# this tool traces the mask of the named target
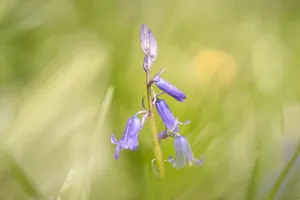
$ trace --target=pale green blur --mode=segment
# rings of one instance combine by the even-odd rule
[[[295,152],[300,136],[300,28],[299,0],[246,1],[230,0],[146,1],[58,0],[0,0],[0,173],[0,200],[38,200],[42,199],[73,200],[219,200],[266,199],[282,169]],[[181,125],[179,132],[188,138],[196,157],[205,156],[205,165],[189,167],[179,170],[166,163],[166,176],[163,182],[157,181],[151,169],[153,154],[151,143],[151,133],[148,122],[140,134],[138,152],[122,151],[118,161],[114,160],[115,145],[110,143],[110,137],[113,132],[117,139],[121,138],[127,119],[141,109],[141,100],[145,93],[145,75],[142,67],[143,55],[139,42],[139,29],[144,22],[152,30],[158,43],[158,55],[152,69],[152,75],[167,66],[163,77],[186,93],[187,99],[182,103],[163,95],[175,115],[181,121],[191,120],[190,125]],[[294,200],[300,199],[300,178],[299,159],[284,177],[284,181],[276,191],[276,199]],[[162,142],[163,157],[175,156],[172,138]],[[163,130],[162,122],[157,118],[158,129]]]

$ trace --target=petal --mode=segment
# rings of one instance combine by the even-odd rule
[[[178,120],[178,124],[182,124],[186,125],[190,123],[190,120],[188,120],[184,122],[179,122]]]
[[[157,43],[155,38],[151,30],[149,30],[149,38],[150,48],[149,53],[151,61],[152,62],[154,62],[156,60],[157,54]]]
[[[140,40],[141,46],[145,54],[147,54],[149,51],[150,46],[149,35],[149,30],[145,24],[142,24],[140,32]]]
[[[122,143],[121,145],[121,141],[117,146],[116,148],[115,155],[115,160],[119,160],[118,159],[120,156],[120,152],[122,148],[121,147]]]
[[[205,160],[203,156],[201,156],[200,159],[198,159],[194,158],[193,160],[193,164],[197,166],[198,166],[202,165],[205,161]]]
[[[186,154],[185,156],[184,152],[180,151],[176,151],[176,168],[182,168],[186,166],[187,161]]]
[[[176,168],[176,163],[175,159],[171,156],[170,155],[167,161],[172,164],[173,167]]]
[[[111,138],[111,143],[116,144],[118,143],[118,141],[115,137],[113,133],[112,135]]]
[[[122,149],[125,149],[136,150],[138,145],[138,135],[141,129],[141,123],[139,118],[134,116],[135,117],[131,117],[128,121],[122,138]]]
[[[178,101],[182,102],[186,99],[186,95],[180,90],[170,83],[165,80],[161,78],[159,78],[155,83],[157,87],[166,93],[174,98]]]
[[[131,143],[130,147],[128,148],[132,151],[134,151],[138,149],[138,144],[139,146],[138,141],[135,142]]]
[[[190,163],[194,160],[194,156],[190,147],[190,145],[188,141],[185,136],[182,135],[175,138],[175,147],[177,152],[181,152],[185,154],[185,156],[189,163]]]
[[[185,166],[187,160],[190,164],[194,158],[194,157],[191,151],[190,146],[188,141],[184,136],[180,135],[180,136],[175,137],[174,141],[174,145],[176,152],[176,160],[180,159],[182,164],[183,165]]]

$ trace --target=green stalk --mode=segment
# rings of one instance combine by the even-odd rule
[[[154,114],[154,110],[152,102],[151,87],[149,84],[150,80],[150,70],[147,70],[146,73],[146,82],[147,92],[148,106],[148,110],[150,113],[150,117],[149,119],[150,123],[150,127],[152,131],[152,141],[154,152],[155,158],[157,163],[159,176],[161,178],[163,178],[165,174],[164,166],[164,162],[160,144],[159,143],[157,135],[158,135],[158,132],[155,120]]]

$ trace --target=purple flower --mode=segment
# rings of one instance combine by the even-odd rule
[[[183,102],[186,98],[185,94],[180,90],[174,86],[172,84],[161,78],[158,78],[155,82],[156,86],[163,91],[174,98],[178,101]]]
[[[176,160],[172,158],[172,156],[171,155],[168,159],[168,162],[171,163],[174,168],[184,168],[187,162],[190,166],[193,165],[199,166],[203,164],[204,163],[204,159],[202,155],[200,159],[196,159],[193,154],[191,150],[190,145],[187,139],[183,136],[176,136],[174,140],[174,145],[176,152]]]
[[[163,91],[165,93],[166,93],[174,98],[178,101],[182,102],[186,99],[186,95],[180,90],[173,85],[167,81],[161,78],[160,78],[162,74],[165,70],[167,68],[163,68],[160,72],[158,72],[150,82],[149,84],[152,85],[154,83],[155,83],[157,87]]]
[[[135,116],[133,117],[132,117],[128,120],[124,133],[122,137],[118,142],[113,133],[111,139],[111,141],[112,143],[117,145],[115,155],[115,159],[118,159],[120,155],[120,151],[122,150],[129,149],[132,151],[137,150],[138,145],[138,135],[141,128],[141,124],[140,119]]]
[[[175,132],[178,132],[179,128],[178,124],[176,124],[176,119],[165,101],[166,100],[160,99],[155,102],[155,103],[157,111],[161,118],[164,124],[167,129],[172,130]]]
[[[178,124],[188,124],[189,122],[190,121],[183,122],[179,122],[178,119],[176,119],[165,101],[166,100],[160,99],[155,102],[155,103],[157,111],[161,118],[166,128],[172,132],[178,133],[179,128]]]

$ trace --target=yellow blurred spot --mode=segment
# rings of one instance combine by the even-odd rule
[[[224,86],[228,86],[232,84],[236,76],[237,72],[237,68],[235,59],[231,56],[225,52],[217,50],[206,50],[199,53],[195,60],[193,67],[194,75],[196,83],[202,85],[211,85]]]

